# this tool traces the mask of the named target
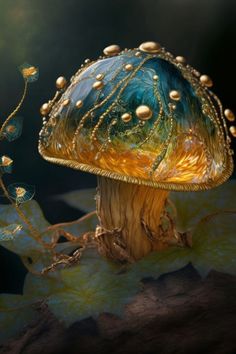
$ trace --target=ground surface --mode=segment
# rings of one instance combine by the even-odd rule
[[[11,340],[0,349],[1,354],[62,354],[66,353],[73,354],[84,353],[147,354],[155,353],[162,354],[196,354],[200,353],[215,354],[236,354],[236,277],[226,274],[212,271],[203,280],[192,266],[188,265],[180,270],[162,276],[157,280],[151,279],[142,279],[143,289],[125,309],[124,314],[122,318],[106,313],[101,314],[98,319],[88,318],[75,323],[67,329],[52,315],[46,306],[39,304],[38,309],[41,315],[40,320],[23,330],[21,335]]]

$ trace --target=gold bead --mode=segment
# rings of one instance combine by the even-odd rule
[[[152,53],[158,53],[161,49],[161,47],[159,43],[151,41],[146,42],[142,43],[139,47],[140,50],[145,52]]]
[[[236,126],[230,126],[229,131],[230,129],[230,133],[231,133],[233,137],[236,137]]]
[[[141,56],[141,52],[137,51],[135,54],[136,58],[137,57]]]
[[[83,101],[82,100],[78,100],[76,103],[76,108],[78,108],[78,109],[82,107],[83,105]]]
[[[125,70],[129,71],[133,70],[133,65],[131,64],[126,64],[125,66]]]
[[[70,99],[68,98],[66,99],[62,102],[62,104],[64,107],[68,105],[70,103]]]
[[[192,71],[195,76],[199,78],[201,75],[201,73],[195,69],[192,70],[194,71]]]
[[[122,119],[124,123],[128,123],[132,118],[131,114],[129,113],[124,113],[123,115],[122,113],[121,119]]]
[[[99,82],[100,81],[104,78],[104,74],[101,74],[101,73],[97,75],[96,78]]]
[[[97,90],[101,89],[104,85],[102,81],[98,81],[94,82],[94,83],[92,87]]]
[[[138,118],[143,121],[149,120],[152,116],[152,111],[148,106],[144,105],[140,105],[139,108],[138,106],[135,112]]]
[[[180,95],[179,91],[175,90],[171,90],[173,91],[170,91],[169,96],[172,100],[179,101],[181,98],[181,93]]]
[[[227,120],[232,121],[236,120],[235,119],[235,116],[233,112],[229,109],[225,109],[224,114],[227,119]]]
[[[186,64],[186,59],[182,56],[178,56],[175,58],[177,62],[182,64]]]
[[[205,75],[201,75],[200,77],[200,81],[203,85],[207,87],[211,87],[213,86],[213,82],[211,78],[207,75],[203,74]]]
[[[88,58],[84,60],[85,65],[86,64],[90,63],[90,59]]]
[[[158,76],[156,75],[154,75],[153,78],[153,80],[158,80]]]
[[[40,111],[41,115],[45,116],[46,115],[50,112],[50,107],[48,103],[45,103],[41,106]]]
[[[169,109],[175,110],[176,109],[176,105],[172,103],[170,103],[169,107],[171,108]]]
[[[61,89],[65,88],[65,87],[67,83],[67,79],[66,81],[65,77],[61,76],[57,78],[56,83],[56,87],[57,89]]]
[[[119,54],[121,50],[119,46],[114,44],[109,46],[105,48],[104,47],[103,53],[107,56],[113,56]]]

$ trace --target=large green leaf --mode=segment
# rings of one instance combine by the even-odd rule
[[[74,321],[91,316],[96,317],[99,313],[106,312],[121,314],[125,304],[137,293],[140,288],[140,282],[135,278],[132,279],[128,273],[123,273],[119,274],[120,266],[108,261],[100,256],[96,249],[89,249],[85,250],[78,265],[73,267],[60,270],[47,276],[34,276],[31,274],[27,275],[24,288],[24,294],[28,297],[34,298],[38,300],[40,296],[45,299],[51,311],[60,319],[70,326]]]
[[[236,180],[231,180],[226,183],[216,188],[207,191],[193,192],[170,192],[170,198],[174,204],[177,210],[177,225],[180,230],[185,231],[195,226],[200,220],[202,218],[214,212],[232,209],[236,210]]]
[[[192,262],[196,269],[204,276],[211,269],[231,274],[236,276],[236,232],[235,227],[236,213],[223,213],[211,218],[207,221],[199,223],[193,233],[193,249]]]

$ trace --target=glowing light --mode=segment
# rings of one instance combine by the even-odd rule
[[[16,183],[9,185],[7,189],[10,197],[11,198],[16,201],[17,204],[20,204],[26,202],[30,200],[34,197],[35,191],[35,187],[31,185],[29,185],[22,183]]]

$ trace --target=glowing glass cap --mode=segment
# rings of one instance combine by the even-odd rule
[[[104,49],[104,56],[95,61],[86,60],[84,64],[72,78],[70,86],[63,91],[67,81],[61,76],[56,82],[58,90],[53,100],[42,106],[41,112],[44,116],[48,115],[48,120],[44,117],[44,123],[40,134],[39,151],[46,160],[59,164],[128,182],[147,185],[154,187],[175,190],[198,190],[211,188],[224,182],[233,171],[232,152],[229,145],[230,141],[220,101],[208,88],[213,85],[211,79],[206,75],[201,75],[186,63],[183,57],[174,57],[156,42],[145,42],[137,49],[121,51],[115,44]]]

